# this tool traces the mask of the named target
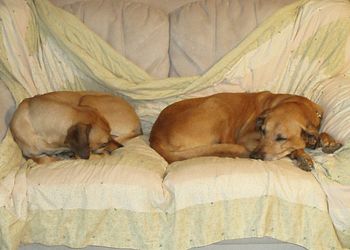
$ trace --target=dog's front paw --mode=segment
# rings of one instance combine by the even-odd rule
[[[338,143],[334,142],[336,143],[332,143],[329,145],[323,146],[322,149],[323,152],[329,154],[333,153],[339,149],[343,146],[341,143]]]
[[[291,159],[295,160],[297,166],[301,169],[308,172],[314,169],[314,164],[312,159],[311,156],[306,153],[305,152],[303,149],[299,149],[294,151],[289,155]]]
[[[334,141],[336,140],[329,135],[330,134],[325,133],[321,133],[320,136],[320,142],[322,149],[323,152],[329,154],[333,153],[343,146],[341,143]]]
[[[297,159],[296,157],[296,162],[298,167],[303,170],[308,172],[314,169],[314,167],[313,160],[311,158],[307,157],[308,158],[302,157],[298,157]]]

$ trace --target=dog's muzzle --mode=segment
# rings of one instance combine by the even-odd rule
[[[249,158],[254,159],[259,159],[264,160],[265,156],[265,153],[264,153],[260,151],[254,151],[250,153]]]
[[[80,159],[89,159],[90,155],[90,150],[89,148],[86,148],[78,150],[78,152],[76,152],[76,153]]]

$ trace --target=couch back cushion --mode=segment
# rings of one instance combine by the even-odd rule
[[[146,71],[152,76],[156,78],[164,78],[168,76],[169,68],[169,57],[168,53],[169,45],[169,26],[168,15],[162,10],[144,3],[128,1],[100,0],[92,0],[88,1],[83,0],[79,1],[69,2],[60,5],[59,1],[52,1],[58,6],[70,12],[81,19],[88,27],[96,33],[122,55]]]
[[[170,55],[171,61],[170,76],[187,76],[200,75],[213,65],[227,53],[234,48],[255,28],[270,15],[278,9],[294,1],[292,0],[254,0],[250,1],[244,0],[200,0],[195,2],[189,3],[174,11],[170,15],[170,25],[171,29],[170,42]]]
[[[200,75],[213,65],[227,53],[235,47],[259,24],[278,9],[294,1],[293,0],[175,0],[170,2],[161,0],[50,0],[56,5],[67,10],[79,18],[91,29],[99,35],[121,54],[149,73],[153,77],[158,78]]]

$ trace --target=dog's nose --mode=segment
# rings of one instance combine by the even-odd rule
[[[254,151],[250,153],[249,157],[253,159],[262,159],[263,161],[265,154],[263,152],[259,151]]]
[[[90,149],[82,149],[77,152],[77,153],[79,157],[79,158],[84,159],[89,159],[90,155]]]

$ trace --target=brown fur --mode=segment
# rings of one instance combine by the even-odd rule
[[[85,159],[89,158],[91,152],[96,153],[109,153],[120,146],[126,140],[142,133],[139,119],[131,106],[124,100],[119,97],[97,92],[75,92],[64,91],[60,92],[53,92],[25,99],[18,107],[12,119],[10,126],[13,136],[26,158],[30,158],[39,163],[44,163],[59,160],[64,156],[72,157],[72,154],[77,157]]]
[[[258,93],[221,93],[206,97],[183,100],[167,107],[161,112],[152,129],[150,136],[150,145],[157,151],[169,162],[188,159],[193,157],[204,156],[247,157],[268,160],[279,159],[297,150],[302,150],[311,144],[310,138],[316,138],[317,144],[319,140],[318,132],[323,111],[320,106],[301,96],[282,94],[273,94],[269,92],[260,92]],[[302,166],[302,168],[310,170],[311,166]],[[294,159],[298,158],[294,154]]]

